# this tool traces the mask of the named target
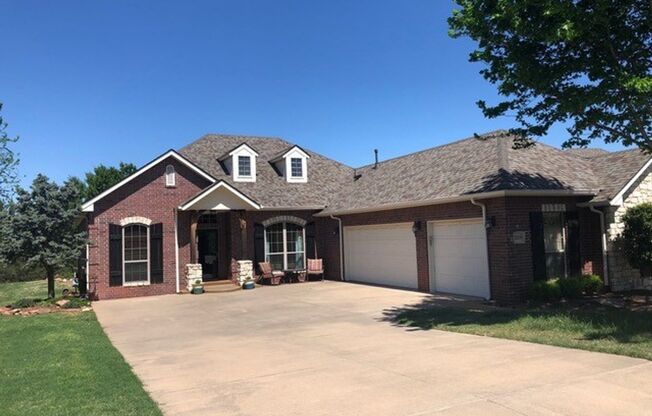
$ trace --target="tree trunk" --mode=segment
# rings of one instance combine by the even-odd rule
[[[55,273],[54,269],[50,267],[46,267],[45,269],[47,278],[48,292],[48,298],[53,299],[55,296]]]

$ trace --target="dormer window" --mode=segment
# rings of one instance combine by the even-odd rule
[[[225,166],[226,171],[233,175],[233,180],[236,182],[255,182],[256,178],[256,158],[258,154],[255,150],[246,144],[242,144],[217,159]]]
[[[238,176],[242,178],[251,177],[251,157],[249,156],[238,156]]]
[[[303,176],[303,159],[301,158],[291,158],[291,176],[294,178],[302,178]]]
[[[269,161],[274,164],[279,172],[284,176],[287,182],[294,183],[305,183],[308,181],[307,172],[309,155],[301,148],[295,145],[288,149],[271,160]]]

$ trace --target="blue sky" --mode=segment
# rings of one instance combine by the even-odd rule
[[[5,103],[2,112],[12,135],[19,135],[20,171],[27,185],[39,171],[59,181],[71,175],[81,175],[99,163],[116,165],[120,160],[142,165],[169,148],[177,149],[207,132],[278,136],[355,167],[373,161],[373,148],[379,148],[382,160],[495,129],[513,127],[513,118],[486,120],[474,103],[477,99],[498,100],[494,87],[479,76],[480,65],[467,63],[472,41],[448,38],[446,22],[454,3],[440,0],[382,1],[307,1],[255,0],[239,1],[12,1],[0,0],[1,37],[0,102]],[[544,141],[558,146],[566,136],[562,127],[556,127]],[[618,149],[596,142],[599,147]]]

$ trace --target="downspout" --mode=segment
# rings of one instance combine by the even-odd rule
[[[344,261],[343,256],[343,237],[342,222],[341,218],[336,217],[330,214],[330,218],[338,221],[339,225],[339,241],[340,267],[340,271],[341,281],[345,281],[343,261]]]
[[[178,232],[178,210],[176,207],[174,210],[174,220],[175,224],[174,228],[175,244],[175,265],[176,287],[176,293],[180,293],[180,286],[179,263],[179,255]]]
[[[589,209],[600,216],[600,225],[602,245],[602,257],[604,280],[605,286],[609,286],[608,256],[607,255],[607,240],[605,228],[605,219],[604,212],[595,208],[593,205],[589,205]]]
[[[491,285],[490,270],[489,249],[489,245],[487,229],[486,206],[484,203],[478,202],[473,198],[471,198],[470,201],[473,205],[481,207],[482,213],[483,226],[485,233],[485,244],[487,267],[487,272],[489,276],[489,296],[491,299]]]

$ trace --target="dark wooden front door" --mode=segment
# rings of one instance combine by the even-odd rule
[[[198,259],[200,264],[202,264],[203,279],[216,279],[218,276],[218,236],[217,229],[200,229],[197,231],[198,245]]]

